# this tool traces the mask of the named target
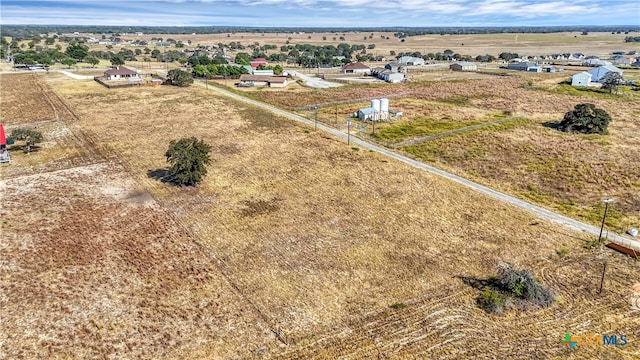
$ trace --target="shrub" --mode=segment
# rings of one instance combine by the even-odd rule
[[[41,132],[32,129],[22,128],[17,128],[12,131],[10,137],[16,140],[25,142],[25,146],[23,148],[24,152],[27,153],[31,152],[32,146],[43,141],[43,136]]]
[[[573,110],[566,113],[563,119],[558,126],[558,129],[565,132],[592,133],[606,134],[608,125],[611,120],[610,115],[603,110],[595,107],[595,105],[590,103],[584,103],[582,104],[577,104]]]
[[[500,264],[498,267],[498,274],[496,280],[499,287],[503,290],[507,291],[514,297],[523,299],[533,304],[543,307],[548,307],[553,303],[555,296],[551,290],[543,284],[537,281],[531,272],[525,269],[519,270],[510,264]]]
[[[506,297],[502,294],[494,290],[484,290],[481,294],[477,299],[478,306],[488,312],[494,314],[499,315],[503,313],[505,307],[506,301]]]

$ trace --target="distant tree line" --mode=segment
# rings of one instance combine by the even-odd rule
[[[332,33],[341,34],[355,32],[388,32],[395,33],[397,37],[401,37],[434,34],[448,35],[465,34],[518,33],[546,33],[569,32],[613,32],[618,33],[625,32],[640,31],[640,25],[584,26],[520,26],[498,27],[376,27],[360,28],[338,27],[258,27],[236,26],[190,26],[186,27],[160,26],[69,25],[3,25],[0,29],[0,36],[8,36],[22,40],[45,33],[55,33],[59,34],[76,32],[100,34],[118,34],[139,32],[157,34],[187,34],[196,33],[201,34],[232,33],[291,33],[295,32],[314,33]]]

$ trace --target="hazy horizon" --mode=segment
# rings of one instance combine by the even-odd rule
[[[193,0],[82,1],[76,0],[4,0],[0,6],[0,20],[3,25],[54,25],[155,26],[227,26],[250,27],[344,27],[349,28],[370,27],[534,27],[557,26],[605,26],[640,25],[640,2],[613,0],[521,0],[517,1],[495,0],[448,0],[430,1],[408,0],[389,0],[382,2],[373,2],[361,0],[257,0],[253,1]]]

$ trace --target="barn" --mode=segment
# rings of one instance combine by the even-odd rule
[[[461,71],[468,72],[477,71],[478,69],[476,64],[472,62],[457,62],[455,63],[450,65],[450,69],[453,71]]]
[[[367,66],[360,62],[357,62],[349,64],[343,66],[341,71],[345,74],[370,74],[371,70],[370,67]]]
[[[575,74],[571,78],[571,85],[574,86],[587,86],[591,83],[592,75],[588,72],[583,72]]]

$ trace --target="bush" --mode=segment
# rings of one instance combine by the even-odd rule
[[[10,137],[16,140],[25,142],[25,146],[23,148],[24,152],[27,153],[31,152],[33,145],[43,142],[43,135],[38,131],[32,129],[22,128],[17,128],[12,131]]]
[[[610,115],[603,110],[595,107],[595,105],[590,103],[584,103],[582,104],[577,104],[573,110],[566,113],[563,119],[558,126],[558,129],[565,132],[592,133],[606,134],[608,125],[611,120]]]
[[[500,264],[498,267],[498,274],[496,280],[497,284],[503,291],[507,291],[511,296],[525,300],[541,307],[548,307],[553,303],[555,296],[551,290],[543,284],[537,281],[531,272],[525,269],[519,270],[510,264]]]
[[[503,313],[505,307],[506,301],[506,297],[502,294],[494,290],[484,290],[481,294],[477,299],[478,306],[488,312],[493,314],[500,315]]]

